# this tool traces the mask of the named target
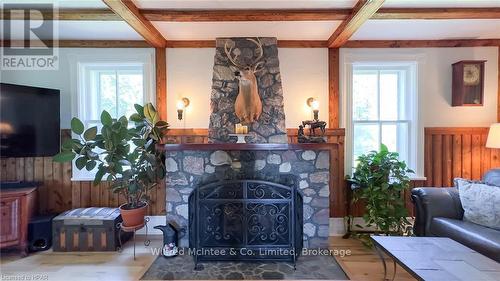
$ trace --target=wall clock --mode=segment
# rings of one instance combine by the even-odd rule
[[[453,72],[452,77],[452,106],[483,106],[484,74],[484,61],[474,60],[476,61],[461,61],[457,62],[452,65]]]

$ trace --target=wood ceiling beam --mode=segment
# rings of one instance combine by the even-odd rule
[[[40,10],[40,13],[33,13],[30,15],[30,19],[35,20],[63,20],[86,21],[120,21],[123,19],[117,15],[112,11],[108,9],[61,9],[56,13],[52,10]],[[24,11],[20,10],[0,10],[0,19],[4,19],[4,14],[8,13],[10,17],[10,20],[24,20],[25,18]]]
[[[111,10],[122,18],[126,22],[148,42],[152,46],[156,48],[166,47],[166,40],[160,32],[140,13],[138,9],[131,0],[102,0]]]
[[[326,40],[278,40],[278,47],[283,48],[326,48],[327,44]],[[215,48],[215,40],[168,40],[167,43],[167,48]]]
[[[429,20],[434,19],[500,19],[500,8],[380,8],[370,19],[398,19],[396,20],[427,19]]]
[[[488,47],[486,46],[500,47],[500,39],[458,39],[454,40],[353,40],[345,43],[341,48],[421,48],[444,47]],[[147,48],[151,47],[146,41],[138,40],[58,40],[58,47],[63,48]],[[278,47],[283,48],[327,48],[327,40],[278,40]],[[169,40],[166,46],[168,48],[215,48],[215,40]],[[0,41],[0,46],[4,46],[8,45],[22,47],[26,41],[20,40],[13,40],[11,41]],[[38,41],[31,41],[31,46],[36,47],[46,47]]]
[[[147,20],[154,21],[183,22],[210,22],[233,21],[322,21],[343,20],[347,18],[352,10],[348,9],[295,9],[291,10],[286,10],[186,10],[182,11],[178,10],[140,10]]]
[[[345,48],[420,48],[443,47],[472,47],[495,46],[500,46],[500,39],[455,39],[453,40],[354,40],[346,42],[342,47]]]
[[[174,10],[142,9],[138,11],[149,21],[190,22],[209,22],[232,21],[324,21],[343,20],[347,19],[351,12],[351,9],[312,9],[270,10]],[[390,19],[397,20],[426,19],[500,19],[500,8],[494,7],[490,8],[380,8],[370,19]],[[96,21],[121,21],[122,18],[109,9],[59,9],[57,14],[54,14],[52,10],[41,10],[41,13],[33,13],[31,17],[34,20],[53,20]],[[11,10],[10,20],[25,20],[24,12],[19,10]],[[3,14],[9,10],[0,10],[0,19],[4,19]]]
[[[372,17],[382,5],[385,0],[358,0],[351,13],[338,27],[328,40],[328,48],[337,48],[341,47],[344,43],[348,41],[349,39],[363,23]]]

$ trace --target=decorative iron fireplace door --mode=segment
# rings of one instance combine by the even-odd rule
[[[295,262],[302,248],[303,230],[303,215],[302,196],[296,188],[266,181],[252,180],[234,180],[211,183],[197,188],[189,196],[189,243],[191,252],[194,256],[195,264],[201,261],[239,260],[244,261],[284,261]]]

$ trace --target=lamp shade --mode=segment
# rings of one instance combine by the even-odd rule
[[[491,148],[500,148],[500,123],[495,123],[490,126],[489,132],[486,144],[486,147]]]

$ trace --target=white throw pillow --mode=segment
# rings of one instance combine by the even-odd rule
[[[458,189],[461,203],[464,210],[464,220],[477,224],[500,230],[500,187],[458,178],[453,181],[455,181],[455,185]]]

